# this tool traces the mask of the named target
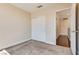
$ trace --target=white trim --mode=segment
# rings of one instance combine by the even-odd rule
[[[56,10],[56,13],[61,11],[71,9],[69,8],[63,8],[65,9]]]
[[[62,35],[67,35],[68,37],[68,34],[62,33],[59,34]]]
[[[12,44],[7,46],[7,45],[1,48],[0,49],[1,50],[12,46],[25,42],[31,40],[31,39],[43,42],[53,45],[57,45],[53,43],[55,42],[44,41],[31,38],[28,38],[30,39],[23,40],[19,42]]]
[[[27,41],[31,39],[29,38],[30,39],[26,39],[16,43],[8,45],[9,46],[5,45],[4,47],[0,48],[0,50],[13,46],[19,44]]]

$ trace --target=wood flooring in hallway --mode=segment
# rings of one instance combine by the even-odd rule
[[[61,35],[57,38],[56,43],[56,44],[62,46],[66,47],[70,47],[70,42],[68,38],[68,36],[62,35]]]

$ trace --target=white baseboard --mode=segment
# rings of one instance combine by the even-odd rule
[[[60,33],[60,35],[64,35],[68,36],[68,34],[62,33]]]
[[[30,40],[32,38],[28,38],[30,39],[23,40],[13,44],[2,46],[4,47],[0,47],[0,50],[13,46],[24,42]]]
[[[56,45],[56,44],[52,42],[39,40],[31,38],[17,42],[13,44],[7,45],[0,47],[0,50],[13,46],[24,42],[32,39],[35,40],[47,43],[52,45]]]

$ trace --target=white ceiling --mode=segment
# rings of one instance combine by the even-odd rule
[[[26,11],[31,12],[36,11],[40,9],[47,8],[53,6],[53,7],[60,6],[61,4],[61,6],[65,5],[69,5],[66,3],[64,4],[60,3],[62,4],[58,3],[13,3],[10,5],[13,5]],[[36,7],[40,5],[43,5],[43,7],[39,8]]]

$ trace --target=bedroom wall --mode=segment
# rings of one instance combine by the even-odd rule
[[[31,33],[33,29],[32,27],[35,26],[33,24],[35,21],[33,21],[35,17],[36,18],[42,19],[45,21],[42,22],[41,20],[40,23],[41,21],[40,25],[42,23],[44,27],[45,31],[46,32],[43,31],[45,35],[44,36],[43,38],[45,37],[44,41],[42,38],[41,40],[39,39],[35,39],[38,40],[53,44],[55,45],[56,43],[56,10],[60,10],[66,8],[70,7],[68,6],[70,5],[61,5],[60,3],[60,6],[58,5],[51,8],[44,9],[36,11],[32,13],[31,14],[25,11],[20,9],[20,8],[15,7],[9,4],[0,4],[0,49],[7,47],[12,46],[25,41],[30,40],[28,39],[33,38],[33,33]],[[38,32],[38,28],[34,28],[37,30]],[[31,21],[32,20],[33,23],[32,24]],[[41,30],[40,31],[42,34]]]
[[[0,49],[8,47],[22,42],[29,40],[31,37],[31,26],[30,13],[24,11],[9,4],[0,4]]]

